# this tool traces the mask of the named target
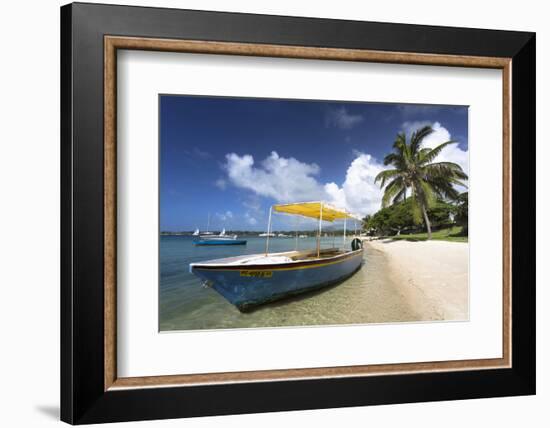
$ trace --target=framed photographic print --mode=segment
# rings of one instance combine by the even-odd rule
[[[486,397],[535,394],[535,196],[535,35],[531,33],[86,4],[61,7],[62,243],[61,359],[62,420],[75,424]]]

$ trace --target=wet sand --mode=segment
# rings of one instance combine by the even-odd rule
[[[381,251],[387,257],[393,281],[399,285],[400,292],[404,295],[410,306],[415,307],[420,320],[467,320],[469,316],[468,255],[468,243],[463,243],[440,241],[431,241],[417,242],[384,240],[380,241],[365,242],[365,248]]]

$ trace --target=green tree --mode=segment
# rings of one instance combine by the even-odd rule
[[[456,206],[450,203],[446,202],[442,200],[437,200],[433,205],[428,211],[428,217],[432,225],[439,225],[437,226],[446,225],[450,225],[451,221],[451,215],[456,213]]]
[[[369,227],[369,222],[371,221],[372,215],[368,214],[369,215],[365,215],[365,216],[362,220],[362,230],[367,231],[368,231]]]
[[[387,208],[390,209],[390,214],[388,220],[388,226],[397,233],[395,234],[399,236],[402,230],[408,227],[414,226],[415,222],[411,209],[411,201],[410,200],[399,203]]]
[[[456,201],[457,203],[455,217],[454,219],[457,224],[462,227],[461,235],[468,236],[468,192],[464,192],[459,195]]]
[[[428,211],[434,204],[437,199],[456,199],[459,194],[454,186],[458,185],[466,187],[463,181],[468,178],[459,165],[451,162],[434,162],[435,158],[442,152],[445,147],[456,142],[450,141],[443,143],[432,149],[422,147],[423,139],[432,133],[433,129],[428,125],[412,133],[408,142],[404,132],[398,134],[393,146],[393,152],[385,156],[384,165],[393,167],[378,174],[374,182],[380,182],[381,189],[385,187],[382,202],[383,208],[407,199],[407,194],[409,190],[411,197],[412,216],[419,222],[422,217],[428,233],[428,239],[431,239],[431,225],[428,215]]]
[[[399,235],[403,229],[415,226],[415,221],[412,215],[410,197],[409,200],[402,202],[383,208],[370,217],[368,222],[366,225],[368,229],[373,229],[380,233],[385,235],[391,232]]]

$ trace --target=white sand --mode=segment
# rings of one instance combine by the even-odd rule
[[[400,291],[419,315],[422,320],[467,320],[469,307],[468,264],[468,243],[463,243],[440,241],[424,241],[418,242],[382,240],[380,241],[365,242],[365,247],[368,251],[369,247],[382,251],[388,258],[394,281],[398,284]]]

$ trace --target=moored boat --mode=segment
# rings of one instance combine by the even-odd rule
[[[239,256],[194,263],[190,263],[190,272],[202,279],[204,283],[214,289],[240,310],[245,311],[255,306],[305,292],[319,289],[338,283],[354,274],[361,267],[363,260],[363,251],[360,239],[352,239],[350,249],[342,249],[336,248],[320,249],[321,225],[323,221],[344,220],[344,248],[346,243],[345,230],[345,220],[351,218],[358,218],[344,210],[336,208],[322,202],[307,202],[293,204],[275,205],[271,207],[270,211],[265,253]],[[319,230],[317,236],[317,248],[312,250],[269,253],[269,239],[271,231],[271,215],[273,211],[319,219]]]
[[[246,245],[247,241],[242,239],[230,238],[221,238],[213,237],[206,239],[200,239],[193,241],[193,244],[197,246],[218,245]]]
[[[248,241],[241,239],[236,239],[239,237],[236,235],[227,235],[225,232],[225,228],[217,235],[210,234],[208,235],[200,235],[198,240],[193,241],[194,245],[200,246],[209,245],[245,245]]]

